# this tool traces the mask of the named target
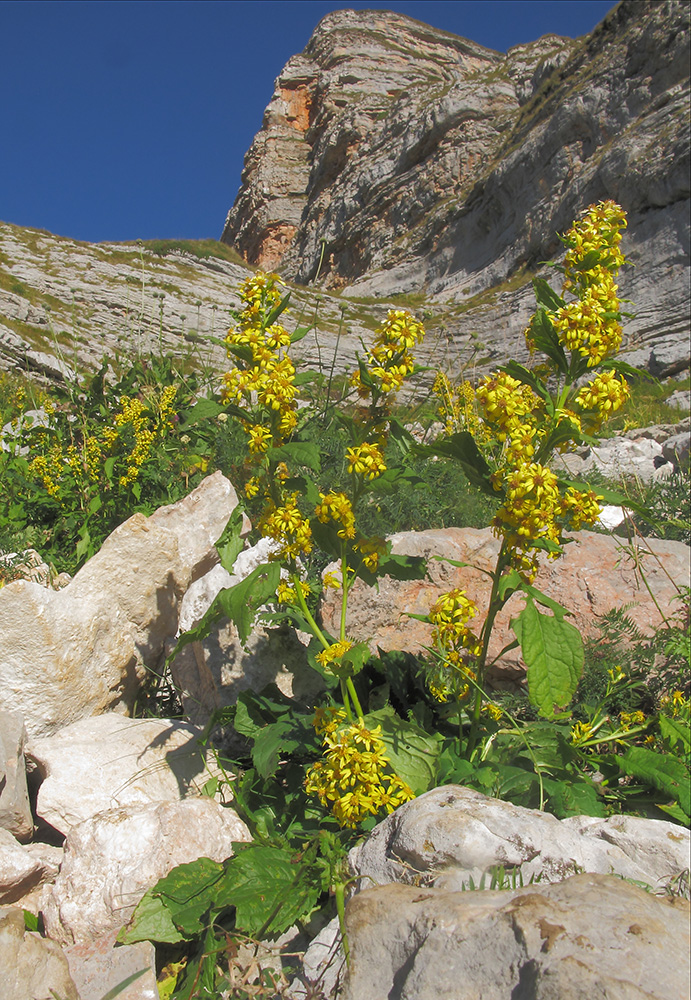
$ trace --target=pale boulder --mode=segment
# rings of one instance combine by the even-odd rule
[[[689,901],[663,899],[609,875],[581,874],[558,884],[536,884],[515,890],[458,892],[393,884],[364,891],[348,902],[346,918],[352,965],[342,997],[346,1000],[440,1000],[529,998],[533,1000],[681,1000],[689,994]]]
[[[206,781],[217,772],[213,755],[199,745],[203,730],[187,723],[161,719],[129,719],[114,712],[77,721],[52,736],[32,740],[27,749],[27,755],[43,780],[38,790],[36,815],[63,834],[79,823],[101,812],[123,806],[165,801],[178,801],[189,796],[199,796]]]
[[[13,582],[0,590],[0,701],[7,710],[22,712],[30,736],[50,735],[71,722],[112,709],[125,713],[131,708],[147,668],[158,668],[167,637],[176,633],[179,604],[190,583],[219,560],[214,546],[238,501],[230,481],[216,472],[183,500],[150,516],[135,514],[111,534],[102,547],[59,593],[26,581]]]
[[[348,596],[347,632],[350,639],[369,642],[374,653],[376,648],[406,650],[413,653],[422,652],[431,642],[431,626],[408,617],[408,613],[426,615],[440,594],[459,587],[478,604],[479,614],[470,624],[479,631],[492,585],[486,573],[494,571],[500,543],[490,529],[449,528],[417,532],[399,533],[391,537],[393,553],[425,557],[429,575],[424,580],[396,581],[388,577],[380,578],[378,590],[357,579]],[[620,539],[583,530],[567,545],[564,556],[554,561],[540,555],[540,571],[534,585],[573,613],[569,620],[585,636],[597,636],[597,616],[624,605],[631,605],[626,614],[648,635],[663,623],[658,606],[669,611],[678,593],[678,586],[688,585],[691,564],[689,547],[682,543],[652,539],[639,539],[636,548],[637,562],[630,557]],[[515,637],[509,621],[520,613],[525,599],[517,592],[497,617],[489,650],[490,661]],[[518,648],[503,655],[491,671],[498,678],[522,677],[525,669]],[[340,610],[340,591],[326,590],[322,600],[322,614],[325,627],[336,635]],[[457,568],[445,559],[469,564]]]
[[[54,884],[46,888],[42,907],[48,936],[63,944],[95,941],[126,924],[144,893],[177,865],[206,857],[220,862],[233,854],[233,841],[247,842],[251,839],[248,829],[234,811],[207,798],[144,805],[132,805],[100,813],[73,828],[67,836],[62,868]]]
[[[34,825],[28,795],[24,753],[26,733],[21,713],[0,711],[0,829],[7,830],[20,840],[27,840],[32,836]]]
[[[55,1000],[56,995],[62,1000],[80,1000],[76,987],[70,975],[67,959],[58,944],[25,929],[23,910],[17,906],[0,910],[0,964],[3,1000]]]
[[[16,902],[40,884],[44,869],[39,860],[26,851],[8,831],[0,829],[0,904],[4,904]]]
[[[538,876],[541,882],[556,882],[579,872],[612,873],[661,889],[691,865],[690,831],[671,822],[628,816],[613,816],[606,819],[579,816],[560,820],[551,814],[518,806],[461,786],[449,785],[435,788],[400,807],[376,827],[362,845],[350,852],[350,863],[361,888],[395,882],[457,890],[476,885],[498,865],[512,871],[527,884]]]

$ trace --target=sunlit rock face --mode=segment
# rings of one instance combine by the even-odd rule
[[[520,356],[520,335],[533,305],[530,279],[542,263],[559,255],[558,231],[563,231],[586,205],[607,196],[620,202],[629,214],[628,254],[636,266],[621,279],[622,293],[633,301],[636,314],[626,328],[638,363],[648,364],[664,344],[659,374],[673,374],[688,367],[688,341],[689,119],[689,7],[680,0],[618,4],[591,34],[575,41],[551,35],[501,54],[389,11],[336,11],[319,23],[304,52],[291,58],[278,80],[261,128],[247,155],[240,189],[221,238],[236,247],[250,264],[276,269],[298,283],[314,282],[352,297],[421,293],[446,307],[445,334],[456,348],[472,347],[471,333],[484,352],[498,359]]]

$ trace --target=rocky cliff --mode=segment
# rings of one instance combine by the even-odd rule
[[[336,11],[322,19],[303,53],[290,59],[278,81],[261,128],[247,155],[240,190],[221,237],[236,247],[249,263],[276,269],[299,283],[316,282],[349,298],[419,293],[445,306],[446,335],[456,349],[471,347],[473,332],[493,358],[520,354],[520,333],[533,305],[528,281],[541,263],[559,254],[556,236],[585,205],[606,196],[618,200],[629,213],[628,253],[636,266],[621,282],[637,313],[628,328],[635,360],[663,373],[688,366],[689,310],[689,5],[679,0],[624,0],[590,35],[575,41],[550,35],[502,54],[388,11]]]

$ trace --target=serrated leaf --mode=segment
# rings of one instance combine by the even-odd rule
[[[136,907],[129,924],[120,930],[117,939],[120,944],[132,944],[142,941],[152,941],[160,943],[175,944],[182,942],[186,939],[175,924],[166,903],[161,899],[153,894],[151,888],[144,895]]]
[[[288,306],[290,300],[291,294],[289,291],[272,311],[271,310],[267,317],[264,325],[267,328],[274,324],[278,318]]]
[[[587,252],[582,259],[582,260],[572,264],[572,269],[578,272],[593,269],[600,261],[602,256],[599,250],[594,249]]]
[[[678,719],[674,719],[664,715],[660,715],[659,720],[660,728],[663,738],[667,739],[672,747],[675,747],[679,742],[687,753],[691,751],[691,727],[689,723],[685,723]]]
[[[426,560],[422,557],[388,553],[381,556],[376,570],[371,570],[363,563],[358,567],[357,576],[370,586],[376,586],[379,578],[386,576],[396,580],[417,580],[424,579],[427,575],[427,567]]]
[[[321,888],[321,881],[316,872],[301,870],[301,865],[294,863],[294,854],[286,848],[254,843],[242,847],[237,854],[226,862],[226,871],[223,881],[223,899],[236,908],[236,927],[251,935],[258,935],[261,931],[275,937],[314,910]]]
[[[296,736],[296,728],[293,722],[287,719],[282,719],[269,725],[265,725],[255,733],[252,754],[253,763],[260,777],[265,780],[275,774],[282,754],[289,753],[297,749],[301,742]]]
[[[661,754],[643,747],[628,747],[625,753],[618,758],[619,764],[624,773],[644,782],[676,801],[687,817],[691,814],[691,788],[689,768],[680,761],[670,756]]]
[[[360,642],[355,644],[343,654],[339,662],[330,664],[333,673],[338,677],[350,677],[354,676],[361,671],[367,661],[371,656],[371,652],[369,646],[366,642]]]
[[[320,469],[320,452],[317,444],[310,442],[294,441],[276,448],[269,449],[268,454],[270,461],[291,463],[308,468],[318,473]]]
[[[548,793],[550,809],[559,820],[568,816],[585,815],[602,817],[606,814],[603,801],[598,795],[594,785],[589,781],[566,781],[543,777],[544,790]]]
[[[207,922],[201,919],[211,910],[220,908],[217,901],[219,883],[224,871],[223,865],[203,856],[191,862],[178,865],[152,888],[151,893],[161,899],[167,908],[175,925],[185,937],[190,938],[201,933]]]
[[[381,725],[381,737],[394,772],[409,784],[415,795],[419,795],[435,786],[437,781],[442,743],[442,737],[438,734],[430,734],[415,723],[401,718],[389,706],[365,716],[365,723],[369,729]]]
[[[561,708],[569,704],[575,692],[582,673],[584,660],[583,642],[579,631],[571,624],[558,618],[541,614],[536,607],[531,596],[527,596],[526,605],[517,618],[511,621],[511,625],[520,643],[523,658],[527,666],[527,677],[530,700],[544,717],[554,718],[555,708]]]
[[[511,361],[501,366],[501,370],[505,372],[522,383],[529,386],[537,395],[545,400],[551,399],[550,394],[543,380],[541,379],[524,366],[514,361]]]

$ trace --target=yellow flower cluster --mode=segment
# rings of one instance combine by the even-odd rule
[[[465,430],[473,434],[476,439],[484,439],[483,425],[480,421],[476,406],[475,390],[469,381],[463,380],[454,386],[448,377],[443,371],[438,371],[433,384],[433,391],[440,401],[437,410],[438,417],[444,422],[445,434],[450,435],[455,432]]]
[[[298,581],[293,585],[287,583],[281,579],[277,587],[276,596],[278,603],[295,605],[298,600],[297,588],[299,588],[300,593],[303,598],[307,597],[311,591],[309,584],[305,581]]]
[[[385,539],[379,536],[372,536],[368,539],[360,539],[353,547],[363,556],[362,562],[369,570],[374,571],[378,568],[381,557],[387,552],[387,543]]]
[[[365,360],[369,375],[379,393],[386,395],[398,391],[407,377],[414,371],[415,363],[410,350],[423,339],[425,332],[421,323],[406,310],[389,310],[387,317],[376,332],[376,339]],[[359,370],[351,378],[351,382],[365,398],[369,393],[368,387],[363,385]]]
[[[599,373],[592,381],[581,389],[576,396],[575,401],[584,411],[593,411],[590,422],[595,430],[599,429],[601,422],[611,416],[627,402],[630,397],[629,387],[623,376],[617,376],[614,371],[605,371]]]
[[[277,322],[269,322],[272,313],[281,301],[279,286],[283,283],[276,275],[268,275],[260,272],[246,279],[240,287],[240,296],[243,306],[238,318],[237,326],[231,329],[226,338],[228,353],[234,362],[234,367],[224,375],[223,394],[225,399],[238,405],[248,414],[242,425],[247,435],[250,454],[261,457],[270,447],[278,447],[291,435],[297,424],[295,368],[291,360],[281,352],[290,345],[290,334]]]
[[[281,544],[280,550],[270,556],[271,560],[295,559],[302,554],[310,554],[312,547],[312,534],[309,521],[303,517],[297,505],[298,493],[293,493],[285,496],[282,506],[275,506],[270,500],[260,520],[258,525],[262,535],[273,539]]]
[[[481,645],[479,639],[467,624],[477,613],[477,605],[466,596],[466,591],[455,588],[438,599],[430,609],[429,618],[432,625],[432,644],[441,656],[428,664],[426,670],[426,680],[432,694],[440,703],[450,699],[461,700],[470,692],[469,680],[476,680],[476,674],[468,664],[481,655]]]
[[[376,443],[364,442],[357,446],[347,448],[346,455],[349,473],[359,475],[366,479],[372,480],[380,476],[387,468],[381,449]]]
[[[632,712],[621,712],[619,715],[620,726],[623,731],[627,731],[634,727],[644,725],[646,721],[646,716],[640,709]]]
[[[341,826],[354,828],[369,815],[375,815],[384,809],[388,813],[415,796],[409,786],[392,771],[385,745],[380,737],[381,726],[369,731],[362,721],[338,726],[343,714],[332,711],[330,718],[320,717],[317,724],[324,735],[323,744],[325,748],[324,759],[315,763],[307,772],[305,787],[308,794],[316,795],[323,807],[330,809]]]
[[[486,423],[491,428],[500,442],[506,442],[506,457],[508,462],[515,463],[529,459],[535,452],[537,445],[536,437],[539,419],[542,414],[542,403],[530,387],[502,371],[485,377],[476,390],[476,397],[481,415]]]
[[[340,539],[353,539],[355,535],[355,517],[350,499],[342,492],[331,491],[327,494],[319,492],[320,502],[315,509],[316,516],[321,523],[326,523],[333,521],[342,525],[337,532]]]
[[[323,667],[328,668],[331,664],[339,662],[341,658],[353,645],[352,641],[344,640],[333,643],[316,655],[316,659]]]
[[[565,260],[563,290],[574,293],[578,298],[549,315],[563,346],[570,351],[577,351],[592,367],[618,351],[621,344],[622,330],[618,321],[620,309],[615,280],[618,268],[626,261],[619,248],[622,229],[626,227],[626,217],[621,207],[612,201],[605,201],[587,209],[582,218],[565,235],[563,240],[567,248]]]

